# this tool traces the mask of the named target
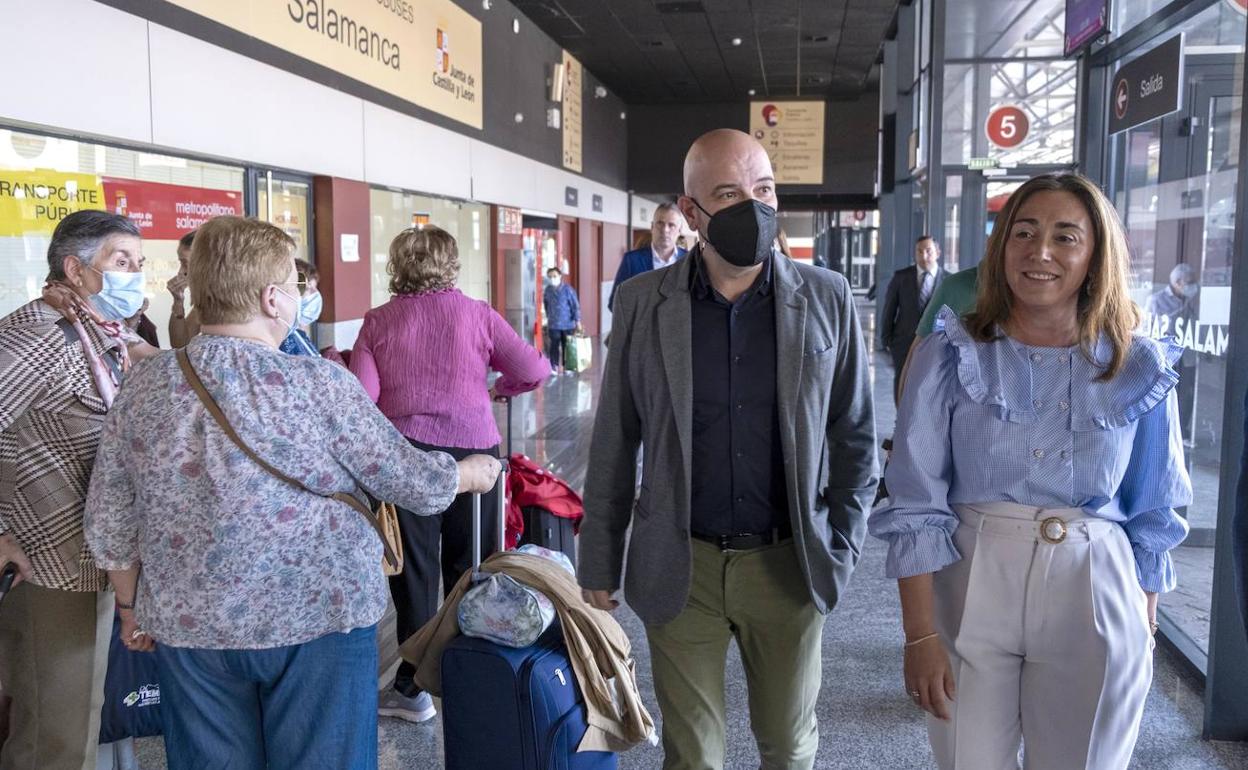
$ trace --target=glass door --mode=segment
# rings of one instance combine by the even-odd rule
[[[1152,337],[1174,337],[1185,350],[1176,368],[1180,376],[1177,391],[1185,457],[1193,487],[1193,503],[1181,512],[1189,520],[1191,535],[1173,554],[1180,579],[1178,589],[1161,597],[1160,611],[1167,636],[1198,662],[1208,654],[1215,537],[1218,520],[1223,413],[1226,388],[1239,137],[1239,102],[1234,54],[1188,52],[1184,58],[1184,103],[1180,111],[1114,136],[1113,198],[1128,231],[1132,252],[1132,284],[1135,301],[1146,311],[1145,328]]]
[[[296,242],[296,257],[310,262],[314,262],[313,209],[311,178],[286,174],[269,170],[255,170],[253,174],[257,218],[276,225],[289,235]]]

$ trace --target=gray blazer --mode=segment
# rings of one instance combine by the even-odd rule
[[[632,526],[625,586],[627,602],[647,624],[663,624],[675,618],[685,606],[691,582],[690,500],[692,401],[690,258],[669,267],[639,275],[621,286],[615,302],[612,339],[593,430],[579,547],[579,581],[586,589],[613,590],[620,588],[628,529]],[[773,272],[776,311],[778,407],[792,527],[798,556],[814,603],[823,614],[831,611],[858,561],[877,480],[872,396],[868,373],[868,358],[847,280],[839,273],[776,257]],[[645,444],[640,495],[635,501],[637,452]]]

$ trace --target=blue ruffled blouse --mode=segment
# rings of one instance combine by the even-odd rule
[[[1139,582],[1147,592],[1171,591],[1177,583],[1169,551],[1185,539],[1189,525],[1173,509],[1191,503],[1191,483],[1185,465],[1174,387],[1179,378],[1172,366],[1183,351],[1176,343],[1135,336],[1119,374],[1107,382],[1095,380],[1103,370],[1074,347],[1031,347],[1005,336],[988,343],[973,340],[954,311],[945,306],[938,315],[944,329],[926,337],[915,350],[899,409],[893,451],[885,476],[889,495],[870,516],[869,532],[889,542],[886,572],[893,579],[932,572],[961,559],[951,537],[959,522],[952,505],[1004,501],[1039,507],[1080,507],[1089,515],[1121,523],[1133,547]],[[1108,362],[1110,348],[1102,339],[1094,358]]]

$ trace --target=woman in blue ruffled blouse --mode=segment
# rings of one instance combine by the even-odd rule
[[[1173,509],[1191,502],[1190,481],[1184,466],[1175,392],[1177,348],[1136,334],[1140,314],[1127,293],[1128,250],[1120,222],[1104,193],[1082,176],[1065,174],[1034,177],[1012,194],[997,221],[981,267],[976,310],[962,318],[943,308],[944,328],[917,346],[900,404],[894,448],[886,479],[890,495],[870,517],[871,533],[888,541],[887,574],[899,580],[905,634],[905,684],[910,697],[929,714],[929,736],[940,768],[1014,769],[1022,742],[1030,769],[1127,768],[1151,680],[1157,594],[1174,588],[1176,579],[1169,551],[1185,538],[1188,524]]]

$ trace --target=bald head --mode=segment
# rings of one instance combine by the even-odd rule
[[[764,148],[748,134],[733,129],[719,129],[704,134],[693,143],[686,156],[683,169],[685,194],[679,198],[678,205],[690,226],[698,232],[704,244],[704,253],[721,256],[720,247],[729,249],[733,264],[749,272],[758,268],[758,263],[749,264],[758,253],[767,254],[774,236],[774,212],[778,206],[772,165]],[[723,241],[717,246],[709,237],[710,221],[718,212],[751,201],[765,204],[770,223],[760,243],[726,245]]]
[[[733,129],[716,129],[704,134],[693,143],[686,156],[683,168],[683,178],[685,195],[700,199],[713,192],[716,186],[729,181],[750,182],[749,190],[760,181],[766,181],[769,187],[774,188],[774,175],[769,157],[763,147],[747,133]]]

